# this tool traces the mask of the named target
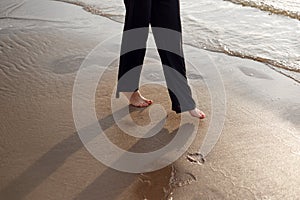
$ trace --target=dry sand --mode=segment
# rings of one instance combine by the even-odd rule
[[[66,199],[98,200],[122,199],[126,200],[143,199],[189,199],[193,200],[204,199],[296,199],[300,197],[300,168],[300,85],[272,70],[264,64],[197,49],[189,46],[184,46],[186,58],[196,58],[198,67],[211,65],[213,60],[222,76],[226,93],[226,113],[225,124],[219,141],[207,157],[204,165],[195,164],[188,161],[186,153],[171,165],[152,173],[134,174],[120,172],[107,167],[93,157],[84,147],[77,133],[72,116],[72,94],[74,79],[81,63],[85,57],[97,44],[115,34],[121,33],[122,25],[102,17],[89,14],[80,7],[52,1],[27,1],[12,11],[9,15],[19,19],[1,19],[0,42],[0,92],[1,126],[0,155],[1,159],[0,170],[0,199],[11,200],[27,199],[31,200]],[[141,88],[144,95],[164,106],[168,115],[165,125],[157,136],[149,139],[138,139],[124,134],[114,122],[111,111],[110,102],[116,77],[118,59],[114,61],[105,74],[96,94],[96,103],[97,117],[107,136],[116,144],[124,149],[136,152],[146,152],[161,148],[173,139],[179,126],[180,116],[170,111],[170,102],[165,88],[155,85],[148,85]],[[198,96],[198,104],[208,115],[207,119],[199,123],[198,134],[187,152],[198,152],[211,122],[211,98],[205,82],[214,78],[205,76],[205,72],[200,76],[188,65],[189,80],[194,89],[194,96]],[[152,68],[145,68],[144,79],[161,80],[161,71],[157,54],[150,50],[145,63],[158,65]],[[143,109],[130,108],[131,117],[139,125],[149,124],[149,108]],[[110,52],[115,53],[120,41],[113,41]]]

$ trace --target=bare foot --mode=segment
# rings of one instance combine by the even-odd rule
[[[204,112],[203,112],[197,108],[194,109],[189,111],[190,115],[197,118],[202,119],[204,119],[206,117]]]
[[[127,98],[129,101],[130,105],[132,105],[136,107],[146,107],[152,104],[154,102],[151,100],[147,99],[140,94],[139,90],[138,90],[134,92],[122,92]]]

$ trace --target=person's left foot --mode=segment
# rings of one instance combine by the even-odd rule
[[[205,113],[197,108],[194,109],[189,111],[190,115],[197,118],[202,119],[204,119],[206,117]]]
[[[154,102],[151,100],[147,99],[140,94],[139,89],[138,91],[132,92],[123,92],[124,95],[128,98],[130,105],[137,107],[146,107],[152,104]]]

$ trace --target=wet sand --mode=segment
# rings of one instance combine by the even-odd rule
[[[201,76],[188,65],[188,76],[201,109],[207,113],[208,118],[200,123],[197,136],[188,151],[192,153],[199,150],[211,122],[211,97],[205,82],[212,79],[204,70],[208,70],[213,60],[222,77],[226,93],[226,113],[225,124],[219,141],[206,158],[205,164],[201,165],[192,163],[186,159],[187,153],[171,165],[154,172],[142,174],[133,174],[121,172],[108,168],[93,157],[84,147],[78,135],[74,124],[72,112],[72,92],[76,73],[85,57],[97,44],[122,31],[122,25],[105,18],[88,13],[78,6],[52,1],[27,1],[9,12],[10,18],[1,20],[0,41],[0,92],[1,126],[0,155],[1,159],[0,172],[0,199],[16,200],[21,199],[127,199],[198,199],[297,199],[300,195],[299,187],[300,163],[300,84],[272,70],[263,64],[249,60],[232,57],[202,50],[186,45],[184,47],[186,57],[198,61],[195,66],[204,66]],[[96,94],[96,109],[99,122],[108,137],[116,144],[124,149],[136,152],[148,152],[162,147],[172,140],[179,126],[180,116],[171,111],[166,89],[156,85],[148,85],[141,88],[143,94],[165,107],[168,116],[163,128],[157,136],[149,139],[138,139],[124,134],[115,124],[111,111],[111,98],[115,81],[118,60],[115,60],[106,72]],[[163,81],[156,51],[149,51],[145,63],[156,67],[146,68],[142,78]],[[144,125],[149,123],[149,108],[145,109],[130,108],[130,115],[137,124]],[[113,41],[110,52],[117,53],[119,41]]]

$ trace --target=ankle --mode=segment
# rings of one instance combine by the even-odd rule
[[[122,92],[123,95],[127,97],[128,101],[129,100],[133,97],[134,92]]]

